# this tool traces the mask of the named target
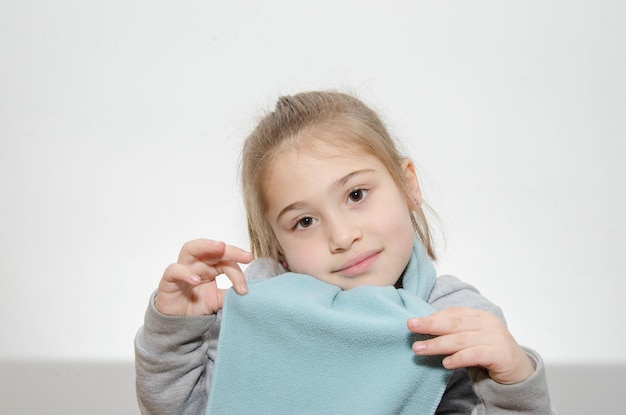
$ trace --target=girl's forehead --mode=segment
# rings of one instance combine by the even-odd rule
[[[363,143],[351,137],[343,137],[337,134],[330,133],[322,130],[299,136],[282,147],[280,153],[291,153],[291,156],[297,156],[303,154],[310,156],[316,156],[320,158],[330,158],[345,155],[359,156],[366,155],[375,155],[370,152]]]
[[[282,152],[280,156],[276,157],[270,171],[280,164],[284,165],[306,165],[311,166],[333,164],[351,159],[352,160],[375,160],[380,161],[377,157],[358,145],[340,145],[322,141],[318,141],[317,145],[311,146],[295,146]]]

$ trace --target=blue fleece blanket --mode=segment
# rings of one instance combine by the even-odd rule
[[[230,290],[225,299],[218,350],[206,414],[434,414],[445,388],[449,374],[438,357],[417,357],[412,353],[411,344],[420,337],[407,331],[406,324],[407,318],[430,315],[434,310],[426,301],[435,282],[435,271],[421,244],[416,241],[413,255],[403,275],[403,289],[397,290],[393,287],[361,286],[346,291],[306,275],[289,273],[251,284],[248,295],[240,296]]]

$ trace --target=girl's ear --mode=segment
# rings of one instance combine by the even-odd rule
[[[414,210],[420,207],[422,202],[422,198],[421,191],[415,168],[415,167],[412,161],[408,159],[404,159],[401,163],[401,167],[404,174],[404,178],[406,186],[409,192],[410,199],[408,200],[410,208]]]

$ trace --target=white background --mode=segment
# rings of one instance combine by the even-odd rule
[[[488,298],[501,305],[519,342],[536,348],[549,363],[626,362],[626,224],[625,169],[626,139],[626,3],[619,1],[329,1],[305,2],[109,1],[105,2],[0,0],[0,358],[9,359],[133,360],[132,337],[142,322],[145,306],[162,273],[186,240],[204,236],[248,247],[236,175],[240,144],[264,110],[270,109],[277,96],[308,89],[333,88],[354,92],[379,111],[418,165],[425,198],[441,219],[433,223],[439,234],[440,273],[452,273],[477,286]]]

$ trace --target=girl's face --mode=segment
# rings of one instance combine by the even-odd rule
[[[411,257],[414,237],[410,214],[411,205],[386,168],[376,157],[339,148],[321,141],[314,152],[287,150],[277,159],[269,172],[265,187],[265,193],[268,203],[267,217],[291,271],[311,275],[325,282],[347,289],[362,285],[386,286],[395,284]],[[407,160],[402,164],[413,201],[421,197],[413,164]]]

